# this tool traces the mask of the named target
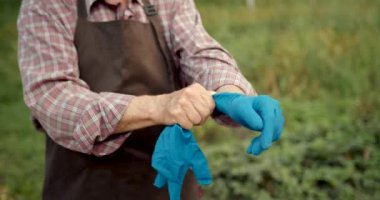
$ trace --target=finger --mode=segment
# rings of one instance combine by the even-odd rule
[[[256,131],[262,131],[263,129],[263,121],[262,119],[255,110],[247,108],[241,109],[241,115],[239,116],[247,116],[242,118],[239,121],[243,122],[240,124],[251,130]]]
[[[159,187],[157,188],[162,188],[166,185],[167,181],[167,180],[164,176],[159,173],[156,175],[156,177],[154,182],[154,186]]]
[[[192,102],[193,104],[194,109],[195,109],[201,118],[200,122],[196,125],[202,124],[205,120],[206,121],[210,114],[211,114],[210,109],[205,103],[206,102]]]
[[[180,200],[180,197],[182,185],[174,182],[169,181],[168,183],[169,193],[170,200]]]
[[[259,137],[254,138],[251,142],[250,146],[248,147],[247,152],[248,154],[252,154],[256,156],[257,156],[264,150],[261,146],[260,141],[260,137],[262,136],[257,136]]]
[[[187,116],[183,116],[178,120],[178,124],[183,128],[189,130],[193,127],[193,124]]]
[[[215,107],[215,102],[212,96],[212,94],[215,94],[215,92],[206,91],[204,94],[201,94],[201,99],[202,97],[203,101],[206,106],[210,111],[210,112],[214,112],[213,111]]]
[[[276,115],[276,128],[274,134],[273,142],[274,142],[280,139],[283,129],[285,121],[281,108],[282,107],[278,107],[278,110],[277,108],[275,113]]]
[[[203,106],[204,110],[207,110],[207,113],[212,112],[215,106],[215,103],[209,91],[205,90],[204,91],[199,93],[199,98],[193,100],[195,101],[192,102],[200,104]]]
[[[263,128],[262,134],[260,138],[261,147],[264,149],[268,149],[272,144],[273,136],[275,127],[274,126],[275,124],[274,109],[272,104],[264,104],[264,108],[262,110]]]
[[[193,102],[189,103],[185,108],[185,111],[187,118],[191,121],[193,125],[199,124],[202,120],[201,112],[200,114],[193,104]]]
[[[199,184],[203,185],[207,185],[211,184],[212,180],[211,172],[210,172],[206,158],[200,149],[198,147],[198,149],[194,156],[191,160],[192,164],[191,162],[192,169],[197,180]]]

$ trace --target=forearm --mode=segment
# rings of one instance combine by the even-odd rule
[[[139,129],[155,125],[168,125],[179,124],[184,128],[189,129],[194,126],[202,124],[210,115],[214,109],[214,102],[211,95],[211,92],[206,90],[204,87],[199,84],[192,84],[192,85],[177,91],[171,93],[154,96],[146,96],[146,95],[133,98],[126,109],[116,129],[115,133],[120,133],[137,129]]]
[[[94,93],[79,85],[68,82],[45,84],[41,87],[35,87],[41,82],[33,82],[30,88],[25,86],[26,102],[32,113],[52,140],[68,149],[88,154],[93,154],[99,156],[107,155],[117,149],[122,143],[125,137],[121,136],[114,140],[104,143],[103,142],[113,131],[118,121],[122,116],[123,108],[127,106],[130,98],[130,96],[113,93],[102,93],[100,94]],[[112,148],[104,148],[107,146],[112,146]],[[42,93],[45,89],[49,92]],[[50,103],[53,98],[55,103]]]
[[[240,93],[244,94],[244,92],[241,88],[234,85],[226,85],[222,86],[215,91],[218,92],[229,92]]]
[[[163,96],[151,96],[145,95],[143,96],[139,96],[132,99],[128,106],[125,110],[123,116],[119,122],[115,131],[115,134],[134,130],[156,125],[158,124],[157,117],[157,105],[162,97]]]

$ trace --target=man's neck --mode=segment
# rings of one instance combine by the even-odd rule
[[[128,5],[129,0],[104,0],[104,2],[114,9],[117,14],[117,17],[115,18],[119,19],[123,17],[125,15],[123,14],[126,9]]]
[[[105,0],[106,3],[111,5],[115,6],[119,5],[123,7],[126,7],[127,3],[128,5],[128,0]]]

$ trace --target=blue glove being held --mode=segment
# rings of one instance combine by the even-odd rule
[[[170,200],[179,200],[183,181],[188,170],[192,168],[198,182],[202,185],[209,185],[212,181],[211,174],[205,157],[197,144],[193,135],[189,130],[184,129],[177,125],[168,126],[163,130],[156,144],[152,159],[152,166],[158,173],[155,180],[154,185],[161,188],[168,184]],[[259,96],[250,96],[234,93],[219,93],[212,95],[216,105],[215,110],[228,116],[237,123],[251,130],[263,132],[261,135],[253,139],[247,150],[248,154],[258,155],[263,151],[271,146],[271,144],[279,139],[284,125],[284,118],[280,107],[279,102],[268,96],[263,95]]]
[[[207,185],[212,182],[212,178],[206,158],[197,144],[195,139],[192,133],[176,124],[177,125],[168,126],[163,130],[156,143],[156,144],[152,159],[152,167],[158,172],[154,184],[156,187],[163,188],[167,183],[169,190],[170,200],[179,200],[183,181],[188,170],[192,167],[196,180],[202,185]]]
[[[267,149],[276,141],[280,138],[285,121],[278,101],[267,95],[251,96],[235,93],[217,93],[212,96],[216,104],[215,110],[228,116],[237,123],[251,130],[262,132],[262,134],[251,141],[251,145],[247,148],[247,153],[252,154],[257,156],[263,151]]]

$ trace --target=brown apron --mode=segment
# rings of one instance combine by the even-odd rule
[[[178,70],[174,63],[164,38],[163,28],[154,6],[150,4],[148,0],[144,0],[144,8],[149,20],[147,24],[129,20],[120,20],[108,22],[88,22],[85,0],[78,0],[78,18],[75,36],[75,40],[79,61],[80,78],[84,80],[93,92],[113,92],[136,95],[148,94],[153,95],[168,93],[181,88],[178,77]],[[133,199],[142,200],[169,199],[167,189],[158,189],[152,186],[156,173],[151,166],[151,157],[155,143],[163,127],[157,126],[134,131],[119,150],[110,155],[99,157],[76,152],[63,148],[47,137],[45,179],[43,193],[43,200],[94,200]],[[181,199],[197,199],[199,189],[191,172],[187,174],[182,192]]]

